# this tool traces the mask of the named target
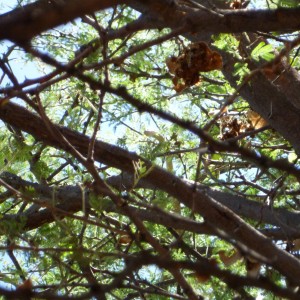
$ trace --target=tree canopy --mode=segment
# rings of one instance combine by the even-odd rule
[[[18,0],[0,16],[0,127],[0,297],[11,299],[300,299],[300,165],[299,161],[300,149],[300,4],[295,0],[142,0],[36,0]]]

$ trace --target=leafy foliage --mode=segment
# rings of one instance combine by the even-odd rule
[[[0,266],[0,294],[11,299],[253,299],[299,298],[299,212],[298,109],[299,33],[283,27],[281,33],[256,31],[242,32],[217,32],[209,37],[198,28],[182,27],[183,21],[172,23],[158,7],[163,5],[182,19],[191,9],[213,15],[219,13],[218,6],[230,15],[233,9],[243,8],[248,11],[281,7],[296,8],[298,3],[291,1],[232,1],[222,3],[216,0],[204,10],[200,1],[179,1],[174,9],[162,1],[153,1],[153,6],[148,3],[109,5],[58,27],[50,26],[49,30],[36,33],[28,43],[13,41],[2,44],[0,103],[1,133],[0,169],[0,257],[3,262]],[[25,11],[33,1],[21,1],[17,4]],[[25,75],[21,73],[18,66],[27,64],[29,68]],[[9,13],[13,19],[19,12],[12,9]],[[237,10],[236,16],[245,12]]]

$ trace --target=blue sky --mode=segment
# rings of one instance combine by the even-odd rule
[[[32,62],[25,63],[24,57],[24,53],[16,49],[10,56],[9,64],[17,78],[21,82],[25,80],[26,78],[30,79],[35,78],[41,75],[41,73],[38,69],[38,66]],[[14,0],[1,0],[0,5],[0,14],[4,13],[11,10],[15,5],[18,2]],[[0,41],[0,57],[2,58],[5,53],[6,53],[8,48],[13,44],[8,41]],[[0,86],[2,87],[9,83],[9,82],[6,76],[2,82],[0,82]],[[0,77],[2,76],[2,72],[0,70]]]

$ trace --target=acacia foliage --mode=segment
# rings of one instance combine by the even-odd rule
[[[298,258],[300,244],[299,217],[299,173],[298,155],[300,151],[299,114],[300,105],[299,86],[299,7],[292,1],[184,1],[72,1],[19,1],[18,6],[0,17],[0,36],[2,43],[0,102],[1,135],[0,254],[0,294],[9,298],[67,299],[246,299],[283,297],[290,299],[299,299],[300,264]]]

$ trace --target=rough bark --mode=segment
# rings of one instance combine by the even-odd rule
[[[56,0],[50,1],[44,0],[40,0],[36,2],[25,6],[0,16],[0,40],[6,39],[20,43],[24,43],[28,42],[35,36],[47,30],[71,21],[78,17],[120,4],[128,4],[143,11],[160,17],[165,21],[167,25],[173,27],[182,24],[187,24],[187,30],[192,30],[199,33],[209,32],[211,34],[223,32],[234,33],[248,31],[263,31],[296,30],[300,29],[300,8],[291,9],[269,10],[219,10],[217,13],[212,10],[204,10],[200,8],[189,8],[185,6],[178,5],[173,1],[166,0],[162,1],[143,1],[142,5],[139,1],[128,1],[122,0],[106,1],[86,0],[83,5],[81,0]]]
[[[36,206],[36,210],[32,209],[35,204],[20,215],[8,215],[3,217],[0,221],[26,219],[24,230],[31,230],[39,227],[44,224],[54,222],[57,216],[64,217],[82,210],[82,189],[77,186],[72,186],[50,187],[46,185],[29,182],[11,173],[3,172],[0,177],[9,185],[16,189],[26,190],[28,187],[33,188],[41,203],[45,203],[51,206],[51,208],[41,208],[41,206]],[[288,211],[285,209],[275,208],[253,201],[249,200],[244,197],[234,195],[229,193],[217,191],[199,184],[197,184],[197,188],[204,191],[209,196],[218,202],[226,206],[239,216],[252,219],[258,224],[265,224],[277,226],[278,230],[262,230],[268,237],[272,238],[285,240],[288,239],[292,240],[300,237],[300,213],[295,211]],[[141,219],[176,229],[190,231],[198,233],[216,234],[209,225],[189,220],[177,215],[170,215],[157,209],[144,211],[136,209],[135,214]],[[121,192],[131,189],[134,183],[133,175],[124,172],[123,174],[107,178],[106,183],[110,186]],[[154,190],[158,188],[143,178],[136,184],[135,189],[144,188]],[[112,203],[102,208],[106,211],[117,211]],[[184,180],[187,185],[194,186],[195,182]],[[85,198],[88,206],[89,200],[89,192],[87,191]],[[54,204],[57,211],[51,209]]]

